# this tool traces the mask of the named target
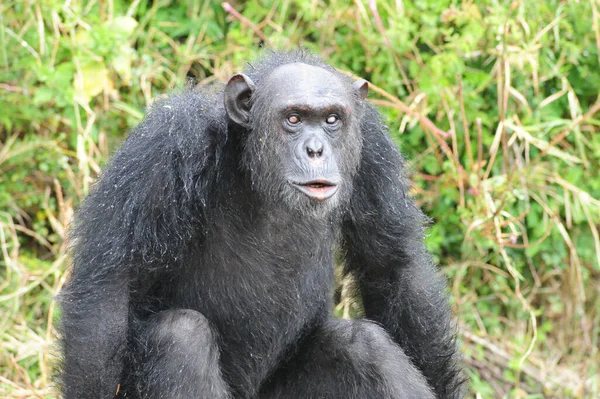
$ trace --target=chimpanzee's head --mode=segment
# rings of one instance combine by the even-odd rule
[[[353,177],[359,167],[362,144],[360,125],[364,100],[368,92],[368,84],[364,79],[352,83],[349,79],[330,68],[295,62],[278,66],[262,76],[255,83],[247,74],[238,74],[232,77],[227,84],[224,95],[225,107],[230,119],[247,130],[242,162],[250,172],[254,187],[268,203],[284,204],[305,214],[325,215],[350,196]]]

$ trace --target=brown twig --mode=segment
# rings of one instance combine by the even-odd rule
[[[227,2],[223,2],[222,5],[223,9],[245,26],[250,28],[264,43],[271,47],[271,43],[269,40],[259,28],[249,20],[242,15],[236,10]]]
[[[459,83],[459,88],[458,94],[460,110],[463,127],[463,132],[465,139],[465,150],[467,154],[469,162],[469,166],[472,167],[474,162],[473,157],[471,143],[470,135],[469,126],[466,114],[464,99],[463,82],[462,77],[460,73],[457,74]]]
[[[543,156],[552,148],[558,143],[564,139],[572,130],[583,122],[591,117],[595,114],[600,111],[600,101],[598,101],[583,115],[574,120],[569,127],[564,130],[551,140],[548,146],[544,149],[536,156],[532,162],[533,164],[537,161]]]
[[[25,93],[26,91],[27,90],[20,87],[14,86],[12,86],[4,83],[0,83],[0,89],[2,89],[9,92],[14,92]]]
[[[410,83],[410,81],[403,68],[393,46],[392,45],[388,35],[384,28],[382,20],[378,12],[376,0],[368,0],[369,8],[374,17],[376,26],[380,33],[384,39],[386,45],[389,49],[394,59],[397,69],[401,75],[409,94],[412,94],[415,90]]]
[[[370,82],[369,83],[369,88],[387,99],[392,103],[394,107],[411,116],[418,118],[421,124],[426,128],[445,139],[451,137],[450,133],[440,129],[428,118],[422,114],[412,109],[403,102],[394,96]]]

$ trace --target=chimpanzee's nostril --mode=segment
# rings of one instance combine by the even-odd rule
[[[317,156],[318,157],[322,156],[323,150],[322,152],[322,148],[316,151],[311,148],[307,148],[307,152],[308,156],[312,158],[313,157]]]

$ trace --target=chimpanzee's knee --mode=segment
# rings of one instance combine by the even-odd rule
[[[215,332],[211,328],[209,321],[200,313],[192,310],[180,309],[158,313],[145,322],[136,339],[137,344],[133,362],[135,390],[139,398],[229,398],[228,387],[222,377],[219,362],[219,350]]]
[[[179,348],[189,351],[192,348],[210,348],[215,345],[215,339],[213,331],[207,319],[200,313],[196,311],[187,309],[179,309],[175,310],[165,311],[157,314],[150,319],[145,334],[148,340],[153,342],[160,343],[171,346],[173,350]]]
[[[433,399],[434,396],[424,377],[398,345],[394,343],[387,332],[377,324],[368,321],[354,320],[330,320],[310,335],[293,358],[288,361],[262,389],[261,399],[272,399],[286,397],[293,393],[294,397],[311,398],[349,398],[354,399],[371,398],[394,399],[398,398],[411,399]]]

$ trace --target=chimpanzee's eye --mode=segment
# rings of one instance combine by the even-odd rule
[[[326,120],[326,123],[331,125],[337,123],[339,119],[337,115],[329,115]]]

